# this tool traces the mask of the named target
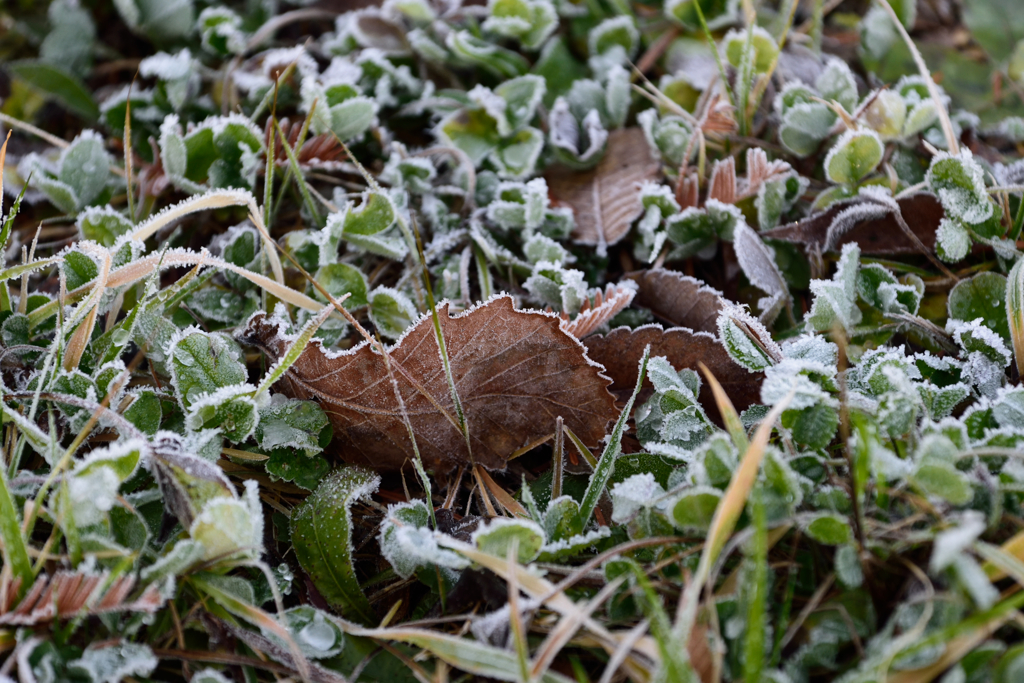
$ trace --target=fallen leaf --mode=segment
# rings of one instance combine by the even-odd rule
[[[608,390],[609,380],[587,356],[585,347],[563,330],[558,315],[514,309],[513,299],[506,294],[452,318],[445,303],[437,310],[451,365],[451,371],[469,429],[472,446],[472,461],[494,471],[504,469],[508,457],[521,447],[552,432],[557,415],[590,446],[603,439],[608,422],[617,416],[614,399]],[[397,470],[415,455],[383,357],[367,341],[348,351],[326,350],[314,339],[276,386],[288,397],[319,401],[333,424],[336,449],[342,459],[380,470]],[[429,315],[414,325],[389,351],[392,369],[425,466],[441,474],[471,461],[465,439],[451,419],[455,411]],[[282,356],[290,343],[279,331],[279,323],[258,312],[238,338],[265,351],[272,360]]]
[[[665,356],[676,369],[688,368],[697,371],[698,362],[703,362],[719,381],[738,411],[760,402],[760,390],[763,374],[750,372],[733,361],[715,335],[679,327],[663,330],[659,324],[641,326],[633,330],[623,327],[612,331],[606,335],[593,335],[584,341],[590,357],[605,366],[607,375],[612,379],[612,392],[628,395],[635,386],[640,359],[647,344],[651,346],[650,356]],[[709,386],[704,382],[701,388],[699,399],[710,417],[718,424],[722,422]],[[650,389],[641,394],[640,401],[649,396]]]
[[[857,242],[863,254],[887,254],[920,253],[920,249],[902,231],[893,214],[881,211],[866,212],[873,216],[850,225],[844,225],[843,214],[850,216],[850,210],[869,203],[858,199],[835,203],[825,211],[798,222],[783,226],[761,233],[762,237],[787,241],[826,251],[839,251],[846,243]],[[912,231],[929,250],[934,250],[936,230],[944,214],[941,204],[933,194],[921,192],[898,200],[902,214]]]
[[[699,280],[679,272],[660,268],[653,268],[646,270],[629,273],[625,276],[636,282],[639,287],[636,299],[637,304],[650,310],[656,317],[673,326],[717,334],[717,319],[722,307],[723,295]]]
[[[579,243],[597,246],[599,254],[603,254],[607,246],[615,244],[627,234],[632,223],[643,211],[639,195],[639,183],[656,178],[661,165],[652,155],[642,130],[638,128],[628,128],[610,132],[605,155],[595,168],[581,172],[573,172],[557,166],[545,175],[552,199],[572,207],[575,218],[575,227],[572,236]]]
[[[580,312],[575,319],[569,320],[568,314],[562,312],[561,317],[566,321],[563,325],[564,330],[578,339],[590,335],[624,309],[631,303],[636,293],[636,288],[630,283],[615,285],[609,284],[604,292],[598,291],[593,304],[587,298],[582,306]]]

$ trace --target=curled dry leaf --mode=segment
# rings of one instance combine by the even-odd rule
[[[515,309],[511,296],[499,296],[458,316],[450,317],[447,304],[439,306],[438,317],[449,355],[453,379],[469,427],[473,462],[500,471],[513,451],[550,433],[558,415],[587,445],[595,445],[604,437],[606,425],[618,415],[602,369],[588,358],[585,347],[561,328],[561,319],[553,314]],[[314,339],[280,381],[277,388],[292,398],[319,401],[332,422],[336,447],[342,459],[378,470],[396,470],[415,455],[385,362],[375,347],[366,342],[346,352],[327,351]],[[389,352],[390,363],[425,466],[441,474],[471,461],[464,436],[450,418],[456,414],[429,315],[417,322]],[[276,360],[290,344],[280,331],[279,322],[258,313],[251,318],[239,340],[258,347]]]
[[[665,356],[676,369],[688,368],[697,371],[699,362],[703,362],[719,381],[737,410],[742,410],[760,401],[760,390],[763,374],[750,372],[733,361],[714,334],[677,327],[663,330],[659,324],[641,326],[633,330],[623,327],[612,331],[608,334],[589,337],[584,342],[590,357],[605,366],[607,375],[612,378],[612,390],[620,395],[628,395],[635,387],[639,362],[645,348],[649,343],[651,356]],[[704,382],[699,397],[709,416],[718,424],[722,422],[709,386]],[[643,401],[649,393],[645,391],[640,397]]]
[[[639,305],[649,309],[656,317],[673,326],[717,334],[717,320],[723,304],[722,294],[699,280],[679,272],[660,268],[629,273],[625,276],[636,282],[639,288],[636,300]]]
[[[838,251],[847,243],[856,242],[864,254],[889,254],[920,253],[918,246],[903,233],[894,215],[880,207],[860,199],[835,203],[825,211],[798,222],[763,232],[762,237],[794,242],[823,251]],[[929,250],[934,250],[937,229],[944,214],[941,204],[933,194],[921,192],[898,200],[901,212],[912,231]],[[863,207],[863,219],[858,218],[859,207]]]
[[[578,339],[582,338],[593,333],[631,303],[636,293],[636,288],[630,283],[622,284],[609,284],[603,293],[599,290],[592,305],[589,298],[585,300],[578,315],[575,319],[570,320],[568,314],[562,312],[561,316],[564,321],[563,329]]]
[[[639,186],[642,181],[656,179],[661,165],[652,155],[642,130],[637,127],[610,132],[604,157],[595,168],[582,172],[569,171],[564,168],[555,168],[545,175],[553,199],[573,207],[575,219],[575,227],[572,237],[582,244],[596,245],[600,253],[623,238],[628,232],[632,223],[643,211],[639,195]]]
[[[31,626],[50,622],[58,618],[69,619],[83,616],[119,612],[143,612],[152,614],[163,606],[164,600],[157,585],[152,583],[133,601],[126,600],[135,586],[135,578],[131,575],[123,575],[110,582],[109,572],[100,573],[60,571],[51,578],[44,574],[38,577],[25,597],[15,605],[0,605],[0,625]],[[14,597],[18,591],[8,591],[8,597]]]

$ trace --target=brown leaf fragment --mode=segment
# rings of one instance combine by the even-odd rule
[[[612,390],[621,396],[632,391],[636,382],[639,362],[647,345],[651,346],[650,356],[664,356],[677,370],[687,368],[697,371],[698,362],[703,362],[719,381],[737,410],[741,411],[760,401],[760,390],[763,374],[750,372],[733,361],[715,335],[679,327],[663,330],[660,325],[652,324],[633,329],[618,328],[605,335],[593,335],[584,341],[591,358],[605,366],[607,375],[612,378]],[[721,426],[722,422],[709,386],[704,382],[701,388],[699,399],[710,418]],[[648,390],[640,395],[644,401],[651,394]]]
[[[717,319],[722,308],[723,294],[698,280],[680,272],[659,268],[654,268],[630,273],[625,276],[636,282],[640,288],[635,299],[637,304],[650,310],[656,317],[673,326],[682,327],[717,335]]]
[[[504,469],[508,457],[519,448],[550,433],[558,415],[588,444],[596,445],[605,435],[608,422],[618,417],[608,379],[587,356],[585,347],[561,328],[562,321],[556,314],[515,310],[511,296],[500,296],[453,318],[444,303],[437,312],[449,355],[452,375],[469,428],[473,462],[492,470]],[[347,351],[326,350],[314,339],[275,387],[292,398],[319,401],[333,424],[335,448],[343,460],[379,470],[398,470],[414,453],[394,387],[377,347],[366,342]],[[471,462],[463,433],[448,417],[456,414],[429,315],[414,325],[389,351],[392,369],[425,466],[440,474]],[[238,338],[265,351],[273,360],[279,358],[291,344],[280,332],[279,322],[257,313]]]
[[[708,200],[714,199],[727,204],[732,204],[736,202],[738,189],[735,160],[732,156],[716,161],[712,170],[707,197]]]
[[[675,194],[677,202],[682,210],[689,208],[694,208],[699,206],[699,183],[697,171],[688,172],[684,169],[680,173],[675,190]]]
[[[575,172],[558,167],[552,169],[545,175],[552,199],[571,206],[574,212],[575,226],[572,237],[581,244],[596,245],[599,253],[604,253],[607,246],[615,244],[627,234],[632,223],[643,211],[639,196],[639,186],[642,181],[656,179],[661,165],[652,155],[642,130],[638,128],[628,128],[610,132],[604,157],[596,167],[587,171]]]
[[[138,612],[153,613],[163,606],[164,601],[156,584],[149,585],[136,600],[128,602],[127,598],[135,586],[135,576],[123,575],[113,580],[104,592],[110,576],[108,572],[102,573],[59,571],[51,578],[43,573],[36,579],[28,593],[15,607],[8,605],[0,614],[0,625],[28,626],[47,623],[57,619],[67,619],[90,615],[118,612]]]
[[[920,249],[901,229],[894,214],[863,200],[855,199],[834,204],[826,210],[801,221],[760,233],[762,237],[787,241],[826,251],[839,251],[846,243],[857,242],[863,254],[889,254],[920,253]],[[944,214],[941,204],[935,196],[929,193],[921,192],[898,200],[901,212],[912,231],[930,251],[934,251],[936,230]]]
[[[562,326],[564,330],[578,339],[582,338],[594,332],[628,306],[632,301],[636,293],[636,289],[631,282],[617,285],[609,284],[604,292],[598,291],[592,306],[589,298],[585,300],[580,312],[575,319],[569,320],[568,314],[563,312],[561,316],[565,322]]]

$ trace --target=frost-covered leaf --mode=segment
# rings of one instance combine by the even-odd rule
[[[606,423],[615,416],[613,401],[598,367],[590,362],[579,342],[560,329],[559,317],[514,310],[511,297],[502,297],[452,318],[445,303],[437,311],[450,360],[453,377],[472,437],[474,462],[493,469],[503,469],[505,460],[525,440],[548,434],[557,414],[585,443],[594,444],[604,436]],[[349,351],[327,351],[314,339],[278,385],[285,394],[303,400],[317,395],[333,423],[335,436],[345,457],[382,469],[397,469],[414,455],[388,373],[377,351],[365,343]],[[425,465],[442,472],[468,460],[464,434],[397,369],[400,365],[452,417],[456,414],[437,347],[430,316],[421,318],[389,352],[391,365]],[[287,347],[276,324],[257,314],[240,337],[276,357]],[[550,413],[550,420],[538,416]]]
[[[385,338],[398,339],[408,327],[417,320],[418,314],[414,304],[406,295],[392,288],[382,286],[374,289],[367,297],[370,319]]]
[[[810,285],[814,298],[811,310],[807,317],[808,326],[817,331],[829,331],[836,322],[847,330],[852,330],[861,320],[861,313],[857,306],[857,281],[860,251],[856,244],[846,244],[843,249],[836,272],[832,280],[812,280]]]
[[[847,544],[852,538],[852,531],[848,522],[845,518],[832,514],[819,514],[805,524],[804,532],[815,541],[823,544],[841,546]]]
[[[768,296],[759,300],[758,305],[761,321],[771,325],[783,307],[789,304],[791,297],[786,281],[776,262],[774,250],[764,243],[760,236],[744,222],[740,221],[735,228],[734,246],[737,258],[744,273],[753,285],[765,292]]]
[[[1007,278],[1001,274],[990,272],[983,272],[971,277],[960,280],[949,293],[947,302],[949,317],[956,320],[969,321],[981,318],[985,326],[995,332],[1005,341],[1010,342],[1010,333],[1006,305]]]
[[[469,565],[468,561],[460,555],[438,545],[436,534],[430,527],[430,513],[423,501],[414,500],[407,503],[400,503],[389,507],[387,518],[382,525],[378,539],[382,553],[400,577],[407,578],[413,575],[418,569],[426,567],[436,567],[448,570],[459,570]]]
[[[596,245],[600,253],[619,241],[627,234],[632,223],[644,211],[640,201],[640,182],[654,178],[658,171],[658,164],[651,156],[640,129],[630,128],[612,132],[609,136],[607,150],[599,165],[590,171],[573,173],[550,171],[545,175],[552,197],[573,207],[575,222],[574,239],[582,244]]]
[[[106,247],[112,247],[121,236],[132,231],[132,223],[109,205],[105,207],[91,207],[79,214],[76,223],[82,238],[94,241]]]
[[[827,176],[832,182],[847,185],[853,185],[859,182],[876,168],[883,158],[885,148],[879,136],[869,129],[860,131],[848,131],[836,141],[825,160],[824,164]]]
[[[515,548],[514,560],[520,563],[529,563],[537,557],[545,540],[544,532],[540,525],[530,520],[496,518],[486,525],[482,525],[473,533],[472,541],[483,552],[505,559]]]
[[[928,171],[927,178],[929,187],[940,199],[948,217],[975,226],[986,221],[992,216],[993,207],[985,187],[982,168],[974,159],[969,150],[965,150],[958,156],[942,153],[934,158]]]
[[[118,683],[128,676],[145,677],[150,675],[159,663],[148,645],[124,642],[120,644],[108,647],[91,647],[85,650],[80,658],[69,662],[69,669],[73,672],[85,677],[92,683]]]
[[[247,378],[245,366],[241,359],[240,349],[231,340],[223,335],[205,333],[192,326],[176,334],[168,345],[167,352],[171,359],[171,379],[177,399],[184,409],[188,409],[203,396],[212,394],[220,389],[243,383]]]
[[[704,532],[709,529],[715,512],[722,497],[721,491],[708,487],[695,487],[686,490],[673,499],[671,510],[671,518],[676,527],[683,531],[696,532]]]
[[[321,452],[329,441],[331,432],[329,420],[321,407],[315,402],[286,399],[279,395],[275,395],[272,402],[260,409],[260,420],[254,436],[261,449],[268,450],[283,448],[299,450],[307,457],[311,457]]]
[[[372,621],[374,612],[361,590],[352,565],[352,522],[350,508],[354,502],[375,492],[380,483],[380,477],[364,469],[356,467],[341,467],[323,480],[315,492],[293,511],[290,523],[293,543],[298,560],[324,598],[347,615],[362,621]]]

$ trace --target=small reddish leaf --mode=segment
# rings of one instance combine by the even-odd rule
[[[595,445],[604,437],[606,425],[618,415],[601,367],[588,360],[585,347],[562,329],[558,315],[516,310],[510,296],[501,296],[452,318],[445,303],[437,310],[447,347],[454,381],[469,426],[473,462],[493,470],[504,469],[507,458],[519,448],[549,434],[557,416],[589,445]],[[412,445],[382,356],[366,342],[348,351],[326,350],[314,339],[277,385],[284,394],[298,399],[319,401],[333,424],[336,448],[342,459],[378,470],[396,470],[413,457]],[[462,431],[437,408],[454,417],[455,411],[429,316],[417,322],[389,352],[392,368],[425,465],[439,474],[471,461]],[[276,360],[289,346],[275,322],[259,312],[250,321],[239,339],[260,348]]]
[[[562,312],[562,317],[565,322],[562,328],[570,334],[579,339],[591,334],[628,306],[632,301],[636,293],[635,287],[629,282],[628,286],[609,284],[603,293],[599,290],[592,306],[590,299],[586,300],[576,318],[569,320],[568,314]]]
[[[679,272],[660,268],[632,272],[625,276],[638,283],[639,289],[636,299],[637,304],[649,309],[656,317],[673,326],[717,334],[717,320],[722,307],[722,294],[699,280]]]
[[[760,233],[762,237],[794,242],[825,251],[839,251],[846,243],[857,242],[863,254],[885,254],[920,253],[920,249],[902,231],[893,213],[887,213],[882,210],[864,212],[866,219],[857,221],[857,208],[868,203],[861,200],[855,199],[834,204],[825,211],[798,222]],[[941,204],[933,194],[919,193],[898,200],[902,214],[912,231],[929,250],[934,250],[936,230],[944,214]],[[851,225],[848,217],[854,218]]]
[[[642,130],[637,127],[611,131],[604,157],[596,167],[588,171],[574,172],[559,167],[551,170],[545,176],[553,199],[571,206],[574,210],[575,228],[572,237],[582,244],[596,245],[599,251],[620,241],[628,232],[632,223],[643,211],[639,195],[639,186],[642,181],[656,179],[661,165],[652,155]]]

